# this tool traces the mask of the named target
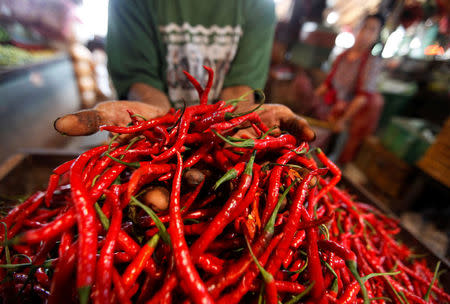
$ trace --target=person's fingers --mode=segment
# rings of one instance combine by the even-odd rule
[[[152,119],[165,113],[166,112],[157,107],[140,102],[132,101],[108,101],[97,104],[95,109],[85,110],[63,116],[55,120],[54,125],[55,129],[60,133],[72,136],[89,135],[98,131],[100,126],[105,124],[109,125],[126,126],[131,120],[128,111],[144,116],[148,119]]]
[[[315,133],[311,128],[306,120],[295,114],[286,106],[278,104],[269,104],[264,106],[265,110],[261,114],[261,119],[266,123],[269,128],[275,125],[279,126],[281,130],[285,130],[289,132],[296,137],[301,140],[308,141],[313,141],[315,138]]]
[[[302,118],[296,115],[294,115],[287,118],[280,119],[280,128],[289,132],[296,137],[302,140],[307,141],[313,141],[316,136],[314,132],[305,119]]]
[[[85,135],[89,135],[94,133],[98,131],[99,127],[102,123],[101,115],[97,110],[93,109],[89,110],[85,110],[75,113],[66,115],[56,119],[54,122],[54,128],[59,132],[66,135],[74,136]]]
[[[163,115],[167,112],[158,107],[141,102],[137,101],[110,101],[108,102],[103,102],[98,104],[95,108],[100,114],[103,120],[103,124],[108,124],[120,126],[124,126],[131,121],[128,111],[131,111],[132,113],[141,115],[147,119],[152,119],[159,116]]]

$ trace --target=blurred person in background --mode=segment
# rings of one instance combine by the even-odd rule
[[[207,82],[207,74],[202,65],[210,66],[215,72],[214,82],[209,96],[209,102],[239,98],[253,89],[263,88],[267,77],[275,23],[274,0],[232,0],[228,1],[216,0],[138,0],[132,1],[110,0],[107,42],[106,49],[108,56],[108,69],[120,99],[131,101],[113,101],[100,103],[95,108],[64,116],[55,121],[55,127],[59,132],[69,135],[87,135],[96,132],[101,124],[125,125],[131,120],[126,110],[141,114],[149,119],[165,114],[172,107],[181,108],[184,100],[189,106],[198,101],[197,92],[182,72],[186,70],[203,84]],[[303,140],[312,140],[315,135],[306,122],[285,106],[276,104],[266,104],[259,113],[263,122],[270,126],[279,126],[283,129],[287,129]],[[243,112],[255,107],[254,94],[248,94],[247,101],[239,103],[236,112]]]
[[[376,89],[377,78],[382,66],[381,59],[371,55],[372,48],[379,39],[379,35],[385,19],[379,14],[375,14],[365,17],[356,36],[354,45],[336,58],[326,79],[315,91],[318,102],[315,106],[315,116],[323,120],[328,120],[333,127],[333,131],[339,133],[344,131],[348,132],[348,139],[346,139],[337,162],[346,163],[354,158],[364,138],[375,131],[383,106],[383,99]]]

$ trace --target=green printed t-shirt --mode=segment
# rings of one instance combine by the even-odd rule
[[[198,95],[183,73],[183,69],[192,74],[202,85],[206,84],[207,74],[202,65],[212,67],[216,76],[208,99],[213,100],[218,98],[222,88],[237,85],[245,85],[255,88],[263,88],[267,77],[275,22],[274,5],[272,0],[110,0],[107,42],[108,64],[109,71],[120,99],[125,99],[131,84],[138,82],[143,82],[167,93],[174,105],[179,107],[184,99],[190,104],[198,100]]]

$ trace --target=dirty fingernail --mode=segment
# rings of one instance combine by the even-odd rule
[[[95,110],[85,110],[87,111],[82,111],[72,114],[70,114],[57,118],[54,123],[54,128],[59,132],[63,134],[74,136],[85,135],[89,135],[97,132],[100,124],[100,118],[98,112]]]

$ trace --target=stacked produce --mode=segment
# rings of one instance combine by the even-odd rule
[[[176,111],[172,110],[163,117],[149,120],[130,112],[132,122],[128,127],[105,126],[101,129],[131,137],[127,144],[114,143],[94,148],[53,170],[46,190],[37,192],[9,212],[2,220],[0,271],[2,303],[35,302],[61,303],[65,302],[122,303],[227,303],[443,303],[450,302],[450,297],[438,284],[438,269],[433,271],[408,248],[394,239],[400,229],[396,221],[384,215],[372,206],[355,201],[348,193],[336,187],[341,177],[340,170],[319,149],[311,149],[306,142],[299,142],[292,135],[267,128],[261,121],[256,111],[235,113],[237,100],[206,105],[207,97],[212,83],[212,71],[207,67],[210,77],[204,90],[197,81],[187,74],[200,95],[200,104]],[[232,136],[238,128],[251,127],[258,137],[239,139]]]

